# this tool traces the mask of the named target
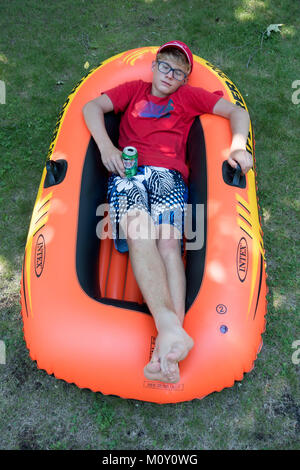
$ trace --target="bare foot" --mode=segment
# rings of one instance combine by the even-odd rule
[[[157,336],[155,349],[154,349],[151,360],[144,369],[144,376],[150,380],[157,380],[169,383],[177,383],[180,379],[178,362],[184,359],[193,346],[193,341],[184,330],[184,329],[176,323],[164,329]]]
[[[178,362],[185,358],[193,346],[193,341],[181,326],[179,327],[175,327],[166,332],[161,332],[158,337],[158,341],[161,370],[162,373],[170,382],[175,383],[180,380]]]
[[[151,361],[146,365],[144,369],[144,373],[145,377],[149,380],[155,380],[167,383],[177,383],[180,379],[179,372],[179,368],[173,376],[168,376],[164,375],[161,369],[160,360],[159,358],[153,358],[153,356],[152,355]]]
[[[150,361],[145,367],[144,370],[144,374],[147,379],[152,380],[168,381],[167,377],[164,377],[161,370],[160,359],[159,354],[159,350],[157,342]]]

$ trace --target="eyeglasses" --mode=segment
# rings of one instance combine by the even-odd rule
[[[166,74],[168,74],[171,70],[172,72],[172,77],[179,81],[180,81],[184,80],[187,76],[187,74],[183,72],[183,71],[179,69],[175,69],[171,67],[168,63],[161,61],[157,60],[158,65],[158,69],[161,73]]]

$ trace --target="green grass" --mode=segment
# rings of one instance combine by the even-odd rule
[[[12,1],[1,4],[0,80],[6,83],[6,104],[0,105],[0,241],[0,338],[6,345],[6,365],[0,365],[0,449],[299,449],[300,412],[299,405],[299,366],[292,363],[292,343],[300,338],[297,298],[299,272],[297,262],[297,246],[299,239],[299,195],[297,188],[299,165],[299,106],[292,103],[292,82],[300,79],[299,3],[292,0],[273,2],[269,0],[238,0],[206,2],[195,0],[180,1],[174,0],[89,1],[79,0],[56,2]],[[132,48],[160,44],[175,37],[188,43],[194,52],[221,68],[234,81],[246,100],[255,130],[259,199],[266,252],[269,290],[267,324],[262,351],[257,359],[255,369],[232,387],[199,400],[173,405],[158,405],[101,395],[54,378],[39,370],[29,357],[23,337],[19,300],[19,286],[22,261],[29,222],[46,156],[58,114],[70,91],[86,72],[84,65],[87,60],[91,68],[112,55]],[[280,33],[272,33],[269,39],[261,41],[263,32],[272,23],[284,23]]]

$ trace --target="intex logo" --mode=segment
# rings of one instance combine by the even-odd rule
[[[37,277],[40,277],[43,271],[45,259],[45,241],[43,235],[39,235],[39,236],[36,243],[35,250],[35,272]]]
[[[238,245],[237,254],[237,270],[238,276],[241,282],[244,282],[246,278],[248,269],[248,246],[245,237],[241,238]]]

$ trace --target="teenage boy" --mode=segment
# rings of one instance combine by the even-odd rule
[[[188,86],[187,81],[193,67],[193,56],[187,45],[179,41],[171,41],[160,47],[152,67],[153,76],[151,84],[140,80],[125,83],[107,91],[99,97],[87,103],[83,110],[85,121],[99,148],[103,164],[111,174],[108,183],[108,200],[110,204],[112,221],[117,230],[114,234],[115,244],[119,251],[129,251],[132,267],[141,291],[152,315],[158,332],[155,348],[150,362],[143,368],[146,378],[174,384],[180,380],[178,363],[186,357],[193,346],[193,340],[183,329],[186,283],[181,251],[183,229],[181,221],[187,197],[188,168],[185,162],[186,143],[189,131],[195,117],[204,113],[212,113],[229,119],[232,132],[232,141],[228,162],[234,169],[239,163],[244,174],[252,167],[252,156],[245,150],[249,127],[248,112],[215,94],[201,88]],[[129,145],[138,149],[138,174],[130,180],[126,179],[120,149]],[[119,149],[113,145],[107,134],[104,123],[104,114],[111,111],[123,113],[120,125]],[[118,238],[118,230],[123,234]]]

